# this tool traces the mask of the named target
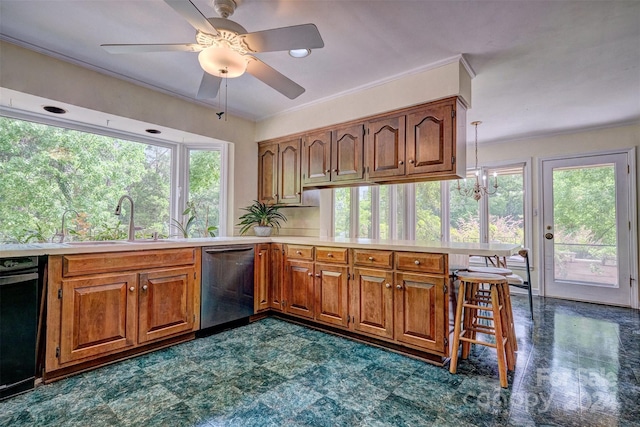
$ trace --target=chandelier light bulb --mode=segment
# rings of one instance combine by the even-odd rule
[[[460,184],[460,180],[457,180],[457,190],[459,194],[465,197],[472,196],[477,202],[485,195],[492,195],[496,193],[498,188],[497,171],[493,173],[494,180],[491,190],[487,185],[487,175],[482,173],[482,185],[479,178],[481,170],[478,166],[478,156],[477,133],[477,126],[482,123],[479,121],[475,121],[471,123],[475,128],[475,182],[472,187],[468,187],[466,176],[464,179],[464,188]]]

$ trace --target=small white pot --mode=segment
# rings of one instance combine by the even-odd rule
[[[255,235],[259,237],[268,237],[270,236],[272,231],[272,227],[268,226],[255,226],[253,227]]]

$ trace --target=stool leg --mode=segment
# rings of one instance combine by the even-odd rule
[[[491,285],[491,298],[493,309],[493,320],[495,333],[498,367],[500,384],[502,388],[507,388],[508,386],[506,361],[505,357],[504,338],[502,328],[502,322],[500,316],[500,312],[499,298],[497,286]]]
[[[457,300],[456,312],[455,316],[454,329],[454,335],[451,353],[450,369],[450,373],[455,374],[457,370],[458,353],[460,341],[460,335],[462,323],[462,315],[463,303],[465,296],[465,289],[466,287],[464,282],[460,280],[459,290],[459,294]]]
[[[472,326],[477,314],[477,310],[473,308],[464,307],[463,320],[462,327],[464,336],[467,338],[475,339],[476,335],[474,331],[472,331],[473,326]],[[463,305],[473,299],[473,297],[477,291],[478,284],[474,283],[466,283]],[[462,359],[467,359],[470,353],[471,343],[467,341],[462,341]]]
[[[501,328],[506,337],[505,353],[507,365],[507,369],[511,371],[515,370],[515,362],[514,337],[510,313],[509,296],[504,290],[509,286],[505,284],[496,284],[499,300],[499,311],[501,324]]]
[[[512,347],[514,351],[518,351],[517,339],[515,332],[515,324],[513,319],[513,315],[511,302],[510,297],[510,292],[508,284],[503,285],[505,297],[505,303],[507,315],[508,315],[510,336],[509,337],[512,341]]]

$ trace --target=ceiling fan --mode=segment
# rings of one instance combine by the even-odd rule
[[[196,96],[197,99],[211,99],[217,96],[222,79],[241,76],[245,71],[289,98],[293,100],[305,92],[304,88],[268,65],[250,54],[262,52],[306,50],[321,48],[325,45],[315,24],[306,24],[248,33],[242,26],[227,18],[234,13],[237,6],[234,0],[213,0],[213,5],[220,18],[206,18],[190,0],[163,0],[171,7],[186,19],[196,30],[196,43],[176,44],[104,44],[100,46],[114,54],[178,51],[199,52],[198,60],[205,72]]]

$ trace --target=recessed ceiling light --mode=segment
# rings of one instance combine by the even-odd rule
[[[312,53],[310,49],[294,49],[289,51],[289,55],[295,58],[303,58],[308,56]]]
[[[147,133],[154,134],[160,134],[161,132],[160,130],[156,129],[147,129],[145,130]]]
[[[68,112],[64,109],[59,107],[53,106],[43,106],[43,109],[48,112],[56,114],[65,114]]]

